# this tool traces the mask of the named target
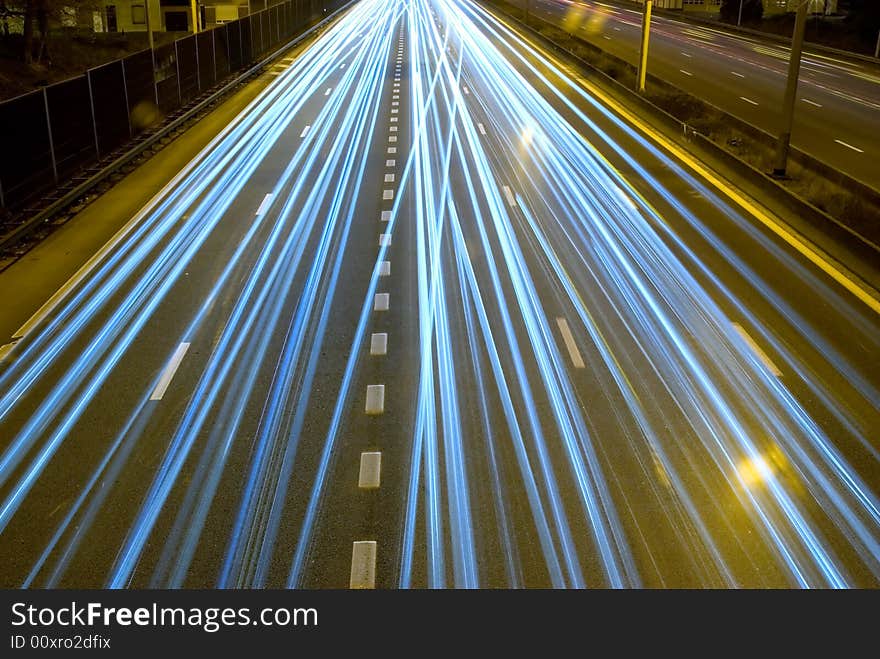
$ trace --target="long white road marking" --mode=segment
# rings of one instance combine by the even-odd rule
[[[379,488],[381,475],[381,452],[362,452],[360,460],[359,478],[358,487],[361,489],[374,489]]]
[[[311,125],[306,125],[301,134],[300,133],[300,138],[304,138],[307,134],[309,132],[310,126]]]
[[[740,99],[755,106],[759,106],[759,103],[741,95]]]
[[[686,70],[682,69],[680,69],[680,72],[688,76],[692,76],[694,75],[690,72]]]
[[[740,73],[733,71],[732,70],[731,74],[740,78],[745,78],[746,76]]]
[[[15,341],[10,343],[0,346],[0,363],[2,363],[6,357],[16,345],[17,341]]]
[[[390,293],[379,293],[374,295],[374,311],[386,311],[389,309],[390,301]]]
[[[375,589],[375,568],[377,549],[376,541],[356,541],[353,543],[350,581],[350,589]]]
[[[384,403],[385,387],[382,383],[377,385],[367,385],[365,411],[367,415],[376,415],[384,413]]]
[[[734,322],[732,324],[734,328],[755,354],[765,365],[775,377],[780,377],[782,373],[769,357],[751,337],[739,324]]]
[[[188,342],[183,342],[178,347],[169,361],[153,391],[150,396],[150,400],[161,400],[165,393],[180,364],[190,345]]]
[[[847,148],[859,153],[863,153],[865,152],[861,149],[836,138],[835,142]]]
[[[681,50],[681,54],[686,57],[688,58],[692,58],[694,56],[689,53],[682,51]]]
[[[575,368],[581,369],[586,368],[582,358],[566,319],[561,317],[557,317],[556,321],[573,364]]]
[[[509,186],[504,185],[502,188],[504,194],[510,206],[516,207],[516,200]]]
[[[374,333],[371,335],[370,354],[376,356],[386,355],[387,351],[387,333]]]
[[[824,107],[820,104],[809,99],[803,97],[802,101],[818,108]]]
[[[478,123],[478,128],[479,132],[483,135],[486,135],[486,131],[484,126],[482,123]]]
[[[273,197],[273,193],[267,193],[255,213],[258,216],[263,215],[268,209],[271,204]]]

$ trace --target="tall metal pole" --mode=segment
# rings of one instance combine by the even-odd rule
[[[145,4],[145,8],[146,28],[148,39],[148,45],[151,51],[154,49],[154,43],[150,17],[150,1],[146,0]]]
[[[876,58],[880,58],[880,31],[878,31],[878,36],[875,48],[874,57]]]
[[[191,6],[193,26],[193,30],[192,30],[195,35],[199,30],[199,21],[197,4],[197,0],[191,0]]]
[[[637,87],[639,92],[645,92],[648,51],[651,15],[653,0],[645,0],[644,7],[642,33],[641,46],[638,71],[638,82]]]
[[[808,0],[801,0],[797,10],[792,43],[787,82],[783,104],[783,117],[782,128],[778,137],[776,159],[773,174],[777,176],[785,176],[792,128],[795,102],[808,8]]]
[[[741,26],[742,17],[743,5],[744,0],[740,0],[737,25]]]

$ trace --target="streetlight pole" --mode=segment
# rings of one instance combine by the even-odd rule
[[[740,0],[737,25],[741,26],[742,17],[743,5],[744,0]]]
[[[786,173],[787,159],[789,150],[800,65],[807,17],[808,0],[801,0],[797,10],[791,49],[788,76],[783,105],[783,117],[782,128],[778,137],[776,159],[773,174],[778,177],[784,177]]]
[[[146,28],[148,39],[148,46],[152,52],[154,48],[154,43],[150,17],[150,0],[145,0],[144,6],[145,10]]]
[[[193,35],[199,31],[199,21],[197,5],[197,0],[191,0],[191,5],[193,28]]]
[[[878,31],[878,36],[875,48],[874,57],[876,58],[880,58],[880,31]]]
[[[638,71],[638,92],[645,92],[648,51],[651,15],[653,0],[645,0],[644,7],[641,46]]]

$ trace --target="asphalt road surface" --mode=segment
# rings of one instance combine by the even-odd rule
[[[57,295],[0,348],[0,580],[5,587],[378,587],[878,587],[880,581],[880,302],[864,283],[785,228],[785,224],[480,8],[470,2],[362,0],[294,60]]]
[[[652,18],[649,46],[648,72],[775,136],[780,133],[782,122],[781,109],[788,72],[790,50],[788,46],[754,36],[735,33],[655,14]],[[877,65],[810,50],[807,46],[802,57],[791,144],[821,161],[876,189],[880,189],[880,169],[876,165],[880,152],[880,69]],[[566,0],[529,0],[530,13],[559,26],[634,66],[638,64],[642,24],[641,11],[599,2],[570,2]],[[523,0],[511,0],[515,6],[523,6]]]

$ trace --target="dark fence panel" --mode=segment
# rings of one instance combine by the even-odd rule
[[[230,47],[228,35],[228,26],[224,24],[212,30],[214,37],[215,71],[217,80],[221,79],[227,75],[230,71],[229,49]]]
[[[193,35],[176,40],[175,44],[177,48],[177,59],[181,104],[185,104],[197,95],[199,91],[196,43],[195,37]]]
[[[240,36],[241,40],[242,62],[242,66],[251,63],[254,59],[254,53],[251,28],[252,20],[252,16],[247,16],[239,19],[241,29]]]
[[[131,137],[126,97],[125,82],[123,75],[121,59],[87,71],[93,105],[95,126],[100,157],[105,155]]]
[[[199,76],[199,86],[202,91],[206,90],[213,86],[215,82],[214,65],[214,38],[213,34],[214,30],[198,33],[196,40],[198,68]]]
[[[273,45],[280,43],[282,36],[281,30],[282,12],[282,5],[277,5],[270,8],[270,14],[271,36]]]
[[[0,143],[4,152],[15,156],[0,158],[0,180],[3,186],[4,203],[8,205],[25,200],[35,187],[46,186],[54,181],[43,91],[35,91],[0,104]]]
[[[156,106],[156,91],[153,76],[152,54],[148,49],[126,57],[123,62],[128,99],[128,105],[132,131],[136,134],[153,123],[159,118]]]
[[[242,67],[244,61],[242,39],[242,20],[237,20],[226,24],[228,42],[229,46],[228,50],[230,71],[235,71]]]
[[[88,82],[85,75],[47,86],[46,91],[50,121],[52,128],[52,137],[57,170],[60,178],[65,178],[85,163],[97,158],[96,146],[89,95]]]
[[[158,96],[158,104],[161,111],[167,113],[179,107],[180,103],[174,43],[160,46],[155,49],[156,73],[156,81]]]

